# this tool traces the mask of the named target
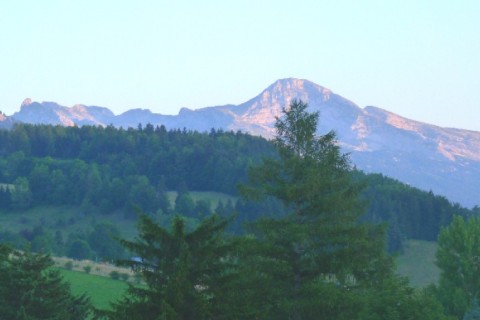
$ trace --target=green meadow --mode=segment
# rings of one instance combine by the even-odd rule
[[[65,280],[70,283],[72,292],[77,295],[85,294],[90,297],[94,307],[100,309],[110,309],[110,303],[120,298],[129,286],[125,281],[117,280],[104,276],[92,274],[88,274],[85,272],[69,270],[61,268],[59,269]]]
[[[120,280],[115,280],[109,277],[105,265],[88,262],[92,267],[90,275],[80,269],[86,262],[76,262],[75,266],[77,270],[68,270],[63,268],[59,268],[65,280],[71,284],[71,288],[74,294],[85,294],[90,297],[94,306],[99,309],[109,309],[110,303],[120,298],[128,287],[127,282]],[[427,241],[409,240],[405,242],[405,251],[395,259],[398,273],[409,278],[411,284],[415,287],[424,287],[437,282],[439,275],[439,270],[434,263],[435,259],[436,243]]]
[[[414,287],[425,287],[431,284],[437,283],[441,272],[435,263],[435,255],[437,248],[437,243],[433,242],[416,240],[408,240],[404,242],[404,253],[396,258],[397,272],[401,275],[406,276]]]

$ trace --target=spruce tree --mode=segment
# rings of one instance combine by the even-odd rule
[[[455,216],[451,224],[441,230],[438,239],[438,246],[436,254],[436,263],[441,272],[437,290],[437,295],[448,313],[459,318],[463,317],[470,308],[470,313],[478,312],[478,303],[477,299],[480,294],[480,280],[479,276],[480,268],[480,217],[474,216],[467,220],[460,216]]]
[[[229,261],[230,244],[224,238],[223,234],[228,222],[214,215],[205,219],[193,230],[187,230],[184,220],[177,215],[172,222],[171,230],[164,228],[145,215],[141,215],[139,221],[139,237],[132,241],[122,239],[122,244],[135,255],[135,259],[120,261],[120,265],[127,266],[142,277],[145,286],[130,286],[128,293],[124,298],[113,304],[113,311],[104,313],[109,319],[199,319],[212,319],[212,314],[219,314],[214,309],[220,306],[216,302],[220,297],[224,283],[229,276]]]
[[[80,320],[87,319],[90,313],[90,301],[85,295],[75,296],[71,294],[69,285],[63,280],[58,270],[51,268],[53,262],[48,256],[16,251],[0,244],[0,319],[8,319],[17,320],[29,319],[34,320],[38,319],[61,320]]]
[[[384,254],[384,233],[381,227],[366,224],[361,222],[364,207],[358,197],[362,186],[351,179],[351,168],[348,156],[341,153],[333,131],[321,136],[315,135],[319,114],[307,112],[308,104],[294,100],[288,109],[283,109],[283,118],[277,118],[276,127],[277,134],[274,141],[279,156],[275,159],[265,159],[263,164],[251,170],[251,185],[242,187],[243,194],[248,198],[274,197],[282,201],[289,213],[283,218],[263,218],[253,226],[252,231],[259,241],[257,264],[267,266],[259,269],[271,282],[272,296],[276,296],[270,307],[279,319],[305,319],[314,314],[320,318],[331,319],[340,314],[339,308],[350,317],[346,305],[353,306],[345,300],[355,288],[366,286],[390,273],[391,262]]]

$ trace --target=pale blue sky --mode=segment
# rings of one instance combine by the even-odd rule
[[[37,101],[55,101],[67,107],[77,103],[109,107],[117,114],[132,108],[148,108],[157,113],[176,114],[181,107],[194,108],[231,103],[238,104],[252,98],[277,79],[289,77],[305,78],[328,88],[361,106],[374,105],[413,119],[446,126],[480,130],[480,1],[406,0],[363,1],[359,0],[301,1],[263,0],[247,1],[196,1],[18,0],[0,0],[0,109],[9,115],[18,110],[23,99],[29,97]]]

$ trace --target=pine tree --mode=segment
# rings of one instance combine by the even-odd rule
[[[54,264],[48,256],[16,251],[2,245],[0,249],[0,318],[16,320],[25,319],[80,320],[88,318],[90,311],[90,305],[89,300],[85,295],[77,296],[72,295],[68,284],[64,282],[58,270],[49,268]]]
[[[391,263],[383,253],[383,245],[384,233],[382,228],[359,222],[364,208],[358,197],[362,185],[352,182],[348,157],[340,152],[334,131],[322,136],[315,136],[319,114],[306,112],[308,105],[300,101],[292,101],[289,109],[283,109],[283,117],[276,122],[277,135],[274,141],[280,156],[276,159],[268,159],[261,165],[253,169],[250,175],[251,185],[242,187],[243,194],[248,198],[260,198],[270,196],[281,200],[290,213],[283,218],[263,218],[251,228],[261,245],[257,254],[259,266],[263,262],[267,269],[263,271],[266,278],[273,278],[274,291],[278,296],[271,309],[279,318],[294,319],[311,318],[307,315],[315,312],[319,318],[335,319],[331,315],[338,315],[336,307],[354,288],[369,284],[389,273]],[[319,309],[325,313],[320,315]]]
[[[214,215],[205,219],[192,231],[187,230],[183,219],[177,216],[173,220],[171,230],[165,229],[148,217],[143,215],[139,219],[139,237],[132,241],[123,240],[122,244],[138,257],[134,259],[121,261],[121,265],[130,267],[136,273],[141,275],[145,285],[140,287],[130,286],[128,293],[124,298],[113,305],[114,312],[107,313],[107,318],[116,319],[211,319],[212,314],[216,314],[215,309],[219,305],[214,302],[220,298],[220,294],[224,281],[228,278],[230,245],[222,236],[228,222]]]
[[[477,298],[480,294],[480,280],[479,276],[480,268],[480,217],[473,217],[467,220],[460,216],[455,216],[451,224],[441,230],[438,239],[438,248],[436,254],[436,264],[441,270],[437,293],[440,300],[449,314],[461,318],[472,306],[475,311],[475,305],[471,306],[472,302],[477,303]]]
[[[471,304],[471,308],[465,314],[463,318],[463,320],[480,320],[480,307],[476,298],[474,298]]]

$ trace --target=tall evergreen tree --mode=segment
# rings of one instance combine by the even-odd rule
[[[438,238],[438,247],[436,255],[436,262],[441,271],[437,292],[440,300],[449,314],[462,318],[471,308],[469,317],[473,317],[474,312],[478,313],[478,305],[477,300],[480,295],[480,217],[473,217],[467,220],[460,216],[456,216],[450,225],[442,229]]]
[[[0,318],[15,320],[38,320],[42,319],[57,320],[80,320],[87,319],[90,313],[90,304],[87,296],[73,296],[70,291],[69,285],[64,282],[58,271],[50,268],[53,264],[49,256],[14,251],[6,246],[0,245]]]
[[[251,185],[243,188],[244,195],[248,198],[274,197],[282,201],[290,213],[281,219],[265,218],[255,224],[252,230],[259,240],[262,248],[258,253],[259,259],[269,262],[265,273],[274,278],[273,282],[277,287],[272,289],[280,296],[275,305],[277,317],[288,319],[312,318],[308,315],[314,312],[322,318],[318,310],[323,310],[325,317],[331,319],[333,315],[339,315],[337,308],[341,305],[331,300],[338,296],[337,302],[348,296],[349,290],[378,281],[390,273],[391,262],[383,253],[384,246],[383,241],[384,233],[382,228],[359,222],[364,208],[358,197],[362,186],[351,181],[349,158],[341,153],[335,139],[335,133],[331,132],[322,136],[316,136],[318,113],[307,113],[307,105],[301,101],[292,101],[289,109],[283,109],[283,118],[277,119],[276,126],[277,134],[274,142],[279,154],[278,159],[268,159],[261,165],[251,171]]]
[[[230,246],[223,237],[227,222],[214,215],[202,221],[198,227],[191,231],[187,230],[183,219],[177,216],[173,221],[171,230],[167,230],[146,216],[142,215],[139,221],[139,237],[132,241],[123,240],[122,244],[138,257],[132,260],[120,261],[121,265],[130,267],[135,272],[141,275],[145,283],[145,287],[130,286],[128,293],[124,298],[113,305],[114,311],[106,314],[109,319],[210,319],[215,313],[215,308],[220,306],[215,302],[220,299],[224,283],[229,276],[229,258]]]

